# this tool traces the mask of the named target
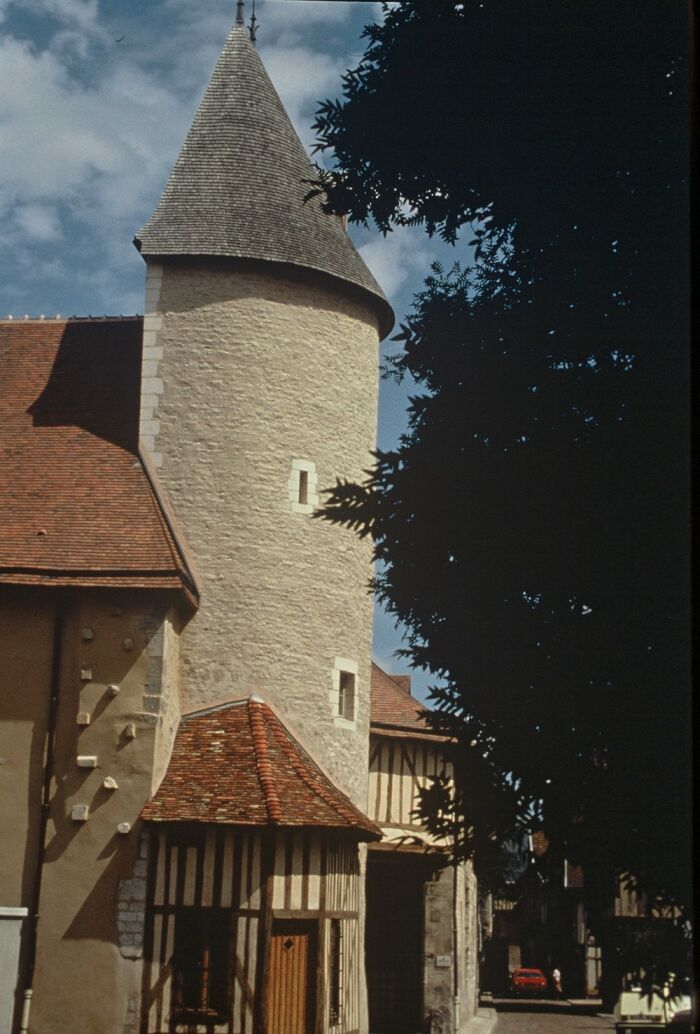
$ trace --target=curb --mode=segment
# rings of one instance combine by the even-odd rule
[[[491,1034],[496,1025],[498,1017],[495,1008],[485,1005],[481,1005],[477,1010],[476,1014],[469,1019],[466,1023],[460,1025],[459,1034]]]

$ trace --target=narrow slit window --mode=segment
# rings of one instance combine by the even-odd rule
[[[340,919],[331,919],[330,923],[329,940],[329,1026],[337,1026],[341,1020],[342,978],[342,928]]]
[[[318,495],[318,477],[314,462],[307,459],[298,458],[292,460],[291,469],[287,484],[288,490],[288,496],[292,512],[307,515],[312,514],[319,502]]]
[[[306,470],[300,470],[299,473],[298,498],[298,503],[302,505],[308,505],[309,472]]]
[[[338,711],[339,716],[351,721],[354,721],[355,711],[355,676],[352,672],[340,670],[339,678]]]

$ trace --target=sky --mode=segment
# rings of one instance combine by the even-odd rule
[[[4,244],[0,257],[0,317],[142,314],[145,267],[131,240],[154,209],[235,16],[236,0],[0,0],[0,215]],[[380,3],[333,0],[256,0],[259,53],[307,150],[312,149],[314,112],[323,99],[341,97],[341,75],[358,62],[364,48],[360,35],[365,23],[383,18]],[[468,247],[430,240],[421,228],[403,228],[384,237],[372,228],[350,228],[352,238],[401,319],[435,258],[447,266],[470,255]],[[404,428],[407,397],[416,386],[381,381],[378,446],[390,449]],[[373,652],[379,665],[393,672],[407,671],[407,661],[393,657],[403,640],[392,619],[377,606]],[[422,672],[413,672],[413,690],[422,700],[432,679]],[[390,125],[388,132],[410,133],[410,126]],[[383,354],[397,352],[397,343],[383,342]],[[246,18],[250,17],[253,0],[246,0]]]

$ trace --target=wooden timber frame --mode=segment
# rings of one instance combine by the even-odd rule
[[[360,1019],[360,981],[364,979],[360,924],[364,891],[362,884],[359,847],[356,836],[339,831],[301,828],[240,827],[183,823],[152,823],[150,829],[141,1025],[142,1034],[358,1034]],[[185,1013],[178,999],[176,941],[178,917],[224,912],[228,918],[226,1014]],[[281,989],[271,986],[271,946],[276,932],[303,927],[313,932],[308,942],[313,955],[312,987],[306,989],[307,1018],[295,1026],[292,1018],[287,1030],[279,1029],[279,997]],[[334,920],[342,943],[340,970],[335,966],[336,998],[341,997],[336,1023],[330,1024],[330,925]],[[278,1009],[275,1031],[270,1028],[272,1004]],[[293,1003],[283,1012],[293,1018]],[[180,919],[181,931],[187,920]]]
[[[447,752],[448,745],[444,737],[411,735],[407,733],[400,737],[394,733],[390,736],[383,730],[378,732],[372,729],[370,739],[369,772],[369,814],[389,836],[392,830],[413,831],[424,835],[424,827],[416,812],[420,791],[429,786],[434,778],[442,776],[452,779],[452,765]],[[439,846],[440,841],[431,840],[432,846]]]

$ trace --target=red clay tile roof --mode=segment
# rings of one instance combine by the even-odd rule
[[[151,821],[221,823],[235,825],[317,827],[351,830],[362,839],[381,838],[381,830],[367,817],[331,782],[280,721],[270,706],[255,697],[238,701],[183,716],[176,737],[167,772],[152,801],[143,808],[141,818]]]
[[[197,588],[153,481],[138,452],[138,427],[142,319],[126,318],[0,321],[0,583],[40,585],[142,587],[181,589],[195,603]]]
[[[370,686],[371,700],[370,715],[371,731],[391,736],[418,736],[422,739],[432,738],[443,740],[448,738],[434,733],[426,718],[427,710],[420,702],[410,695],[410,676],[395,676],[387,673],[372,661]]]
[[[534,832],[533,831],[531,839],[532,843],[531,849],[533,854],[537,857],[541,857],[545,855],[549,847],[549,841],[543,830],[538,830]]]

